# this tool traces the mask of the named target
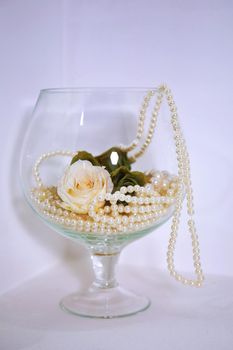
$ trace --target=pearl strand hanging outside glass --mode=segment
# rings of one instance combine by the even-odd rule
[[[165,95],[171,114],[171,124],[172,124],[178,164],[179,190],[177,195],[170,236],[167,254],[167,264],[169,272],[176,280],[189,285],[199,287],[201,286],[204,280],[203,272],[201,267],[199,243],[193,216],[194,214],[193,194],[191,181],[189,156],[184,138],[179,124],[177,110],[171,91],[166,85],[161,85],[158,89],[157,101],[153,110],[148,132],[145,140],[139,149],[130,159],[134,161],[144,154],[152,139],[156,125],[158,113],[163,98]],[[174,258],[175,248],[181,214],[183,202],[183,189],[185,189],[187,208],[187,213],[189,217],[187,222],[189,232],[191,236],[192,245],[193,261],[196,276],[196,280],[188,279],[183,276],[176,271],[174,265]],[[131,151],[135,149],[141,140],[143,132],[147,109],[150,101],[155,92],[156,91],[149,91],[145,97],[143,103],[139,116],[138,127],[136,138],[130,145],[121,147],[126,151]]]

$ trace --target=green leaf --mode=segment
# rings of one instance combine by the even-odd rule
[[[131,172],[133,173],[126,174],[118,183],[115,190],[117,191],[120,190],[121,187],[124,186],[126,187],[131,185],[134,186],[136,185],[143,186],[146,184],[145,177],[143,173],[137,172]]]
[[[124,166],[122,166],[117,169],[111,173],[111,176],[114,186],[113,192],[119,191],[122,186],[127,186],[132,185],[132,186],[136,185],[143,186],[147,183],[146,175],[142,172],[136,171],[131,171]]]
[[[71,165],[79,160],[87,160],[91,162],[92,164],[92,165],[96,166],[100,166],[100,165],[98,161],[91,153],[84,151],[79,151],[72,159],[70,165]]]
[[[130,170],[125,166],[120,166],[120,167],[116,169],[112,172],[111,171],[111,176],[114,186],[114,187],[118,185],[118,184],[125,175],[130,173]]]
[[[130,170],[131,168],[130,162],[127,155],[127,152],[121,150],[121,149],[117,147],[113,147],[98,156],[95,157],[101,166],[105,166],[106,170],[108,170],[110,173],[122,166],[123,166]]]

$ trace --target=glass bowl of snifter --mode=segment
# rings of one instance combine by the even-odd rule
[[[68,312],[82,316],[108,318],[130,315],[149,308],[150,302],[148,298],[119,286],[115,276],[115,269],[122,249],[130,243],[152,232],[168,220],[172,220],[167,255],[167,264],[169,272],[176,280],[188,285],[200,287],[204,279],[200,261],[198,237],[195,228],[189,157],[179,122],[177,110],[171,91],[165,84],[155,88],[83,88],[45,89],[40,92],[30,123],[26,131],[21,154],[20,169],[23,191],[29,204],[44,223],[60,234],[86,246],[90,253],[95,278],[91,286],[82,292],[77,292],[64,297],[60,303],[61,307]],[[186,278],[176,271],[174,264],[174,253],[182,207],[186,202],[188,218],[187,225],[192,242],[194,268],[197,279]],[[177,163],[175,173],[159,168],[159,159],[164,156],[161,149],[157,147],[158,120],[164,118],[164,112],[170,122],[163,125],[171,130],[167,135],[173,145]]]

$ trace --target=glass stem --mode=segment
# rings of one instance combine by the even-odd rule
[[[94,253],[92,252],[91,256],[95,278],[93,285],[96,287],[105,289],[108,288],[113,288],[117,286],[118,284],[115,277],[115,271],[116,265],[118,261],[119,255],[119,253],[104,254],[98,253]]]

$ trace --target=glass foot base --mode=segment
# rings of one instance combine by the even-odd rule
[[[110,318],[121,317],[131,315],[144,310],[148,308],[150,304],[150,300],[143,296],[139,296],[121,287],[107,288],[106,289],[93,286],[91,286],[86,292],[82,293],[76,293],[69,295],[65,297],[61,300],[60,305],[62,309],[76,315],[87,317],[98,318]]]

